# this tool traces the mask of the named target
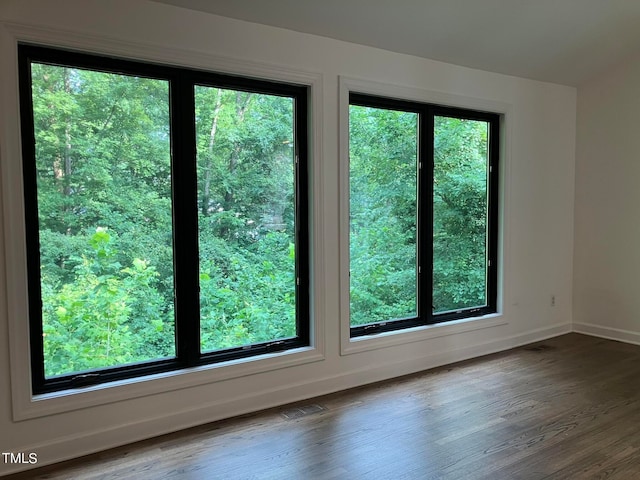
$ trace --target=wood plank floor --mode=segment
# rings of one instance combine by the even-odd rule
[[[569,334],[525,347],[440,368],[378,384],[321,397],[299,404],[218,422],[30,472],[6,477],[10,480],[27,479],[76,480],[119,479],[204,479],[314,479],[509,479],[640,479],[640,347],[576,334]]]

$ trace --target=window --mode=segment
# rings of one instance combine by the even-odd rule
[[[307,172],[307,87],[128,61],[21,44],[19,48],[20,86],[30,319],[31,364],[33,393],[41,393],[212,363],[309,345],[309,274]]]
[[[499,132],[499,116],[495,114],[385,98],[351,92],[349,109],[349,191],[350,323],[352,337],[482,315],[496,312],[497,280],[497,203]]]

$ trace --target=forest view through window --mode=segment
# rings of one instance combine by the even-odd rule
[[[31,68],[36,158],[44,360],[46,378],[75,372],[175,356],[170,149],[169,89],[167,81],[33,62]]]
[[[291,337],[296,335],[295,307],[294,146],[293,98],[201,86],[195,87],[198,170],[201,343],[204,352]]]
[[[352,105],[350,109],[350,197],[351,325],[358,325],[396,319],[417,317],[417,241],[418,113],[391,109]]]
[[[499,117],[495,114],[450,108],[351,93],[349,106],[350,284],[350,319],[352,335],[357,336],[496,312],[497,202],[497,174]]]
[[[433,311],[438,313],[488,305],[488,273],[489,261],[488,241],[489,212],[488,208],[489,146],[489,122],[485,120],[474,120],[444,116],[434,116],[433,218]]]
[[[43,392],[308,345],[308,257],[306,179],[306,87],[230,77],[34,47],[21,47],[21,92],[31,320],[32,363],[34,391]]]

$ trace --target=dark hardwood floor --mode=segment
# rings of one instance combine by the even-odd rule
[[[318,398],[299,404],[218,422],[22,474],[10,476],[6,480],[31,479],[154,479],[265,479],[485,479],[490,480],[583,479],[640,479],[640,347],[576,334],[569,334],[506,352],[464,362],[385,382]]]

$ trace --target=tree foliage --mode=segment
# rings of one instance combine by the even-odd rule
[[[350,231],[351,325],[358,325],[391,319],[415,316],[417,312],[416,251],[417,159],[417,114],[405,112],[356,106],[350,108]]]
[[[487,122],[446,117],[435,117],[434,144],[434,199],[433,210],[434,222],[433,297],[434,311],[438,312],[485,305],[487,301],[486,284],[487,234],[487,180],[488,126]]]
[[[52,376],[175,356],[174,279],[169,83],[162,80],[35,63],[31,67],[35,135],[45,375]],[[296,336],[294,153],[294,107],[292,98],[197,85],[195,93],[197,193],[201,342],[203,352]],[[350,180],[351,318],[354,325],[412,316],[416,314],[417,114],[364,107],[350,108]],[[437,311],[484,303],[484,273],[486,214],[486,123],[439,117],[436,123],[434,185],[434,304]]]
[[[361,106],[350,106],[350,261],[351,325],[357,325],[416,316],[417,310],[417,221],[418,117],[415,113]],[[433,309],[435,313],[485,305],[486,300],[487,157],[487,122],[436,116],[434,124],[433,215]],[[430,215],[423,214],[427,221]]]
[[[290,98],[198,86],[195,93],[196,113],[199,216],[201,341],[203,350],[213,350],[291,337],[296,335],[295,310],[295,284],[293,144],[293,102]]]
[[[167,81],[34,63],[32,67],[32,94],[35,130],[45,366],[45,374],[49,376],[174,356],[175,350],[169,100],[169,86]],[[293,102],[291,98],[207,87],[195,88],[200,269],[201,341],[203,350],[215,350],[295,336],[295,272],[293,174]]]

